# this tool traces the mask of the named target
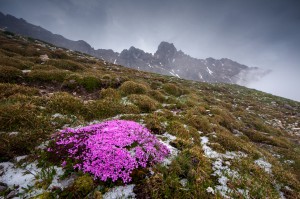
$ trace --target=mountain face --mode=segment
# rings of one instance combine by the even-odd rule
[[[139,70],[162,74],[166,75],[170,75],[185,79],[206,82],[216,82],[233,83],[243,85],[261,78],[269,72],[255,67],[249,67],[238,63],[227,58],[223,58],[218,60],[213,58],[201,59],[194,58],[177,49],[172,43],[165,42],[161,42],[157,50],[154,54],[147,53],[140,49],[133,47],[126,49],[119,53],[112,50],[100,49],[96,50],[83,40],[75,41],[67,39],[60,35],[54,34],[49,31],[38,26],[33,25],[27,22],[23,19],[18,19],[13,16],[0,13],[0,27],[8,31],[42,40],[55,45],[69,49],[85,53],[115,64],[119,64],[131,68]]]
[[[229,59],[224,58],[219,60],[211,58],[203,59],[197,59],[189,56],[177,49],[173,44],[165,42],[161,42],[157,50],[153,55],[133,47],[127,50],[123,50],[115,60],[111,60],[115,63],[140,70],[174,76],[184,79],[207,82],[216,82],[235,83],[243,85],[246,84],[254,78],[252,77],[258,78],[266,74],[267,72],[260,69],[243,65]]]

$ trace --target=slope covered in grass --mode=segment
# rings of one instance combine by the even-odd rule
[[[300,142],[299,121],[300,103],[236,85],[203,83],[138,71],[109,63],[84,54],[60,48],[35,40],[18,36],[7,32],[1,32],[0,37],[0,189],[0,196],[17,195],[21,197],[59,198],[100,198],[119,197],[158,198],[298,198],[300,190]],[[170,151],[171,155],[161,163],[144,168],[136,168],[131,174],[132,181],[126,185],[120,180],[115,181],[95,179],[92,174],[79,171],[68,165],[62,168],[61,162],[47,153],[45,149],[52,140],[51,135],[67,127],[76,128],[113,119],[118,119],[135,121],[149,129]]]

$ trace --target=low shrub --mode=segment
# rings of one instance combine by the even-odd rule
[[[119,89],[120,89],[121,94],[124,96],[132,94],[145,94],[148,90],[148,89],[145,85],[131,81],[127,81],[125,82],[121,85]]]
[[[23,74],[22,71],[14,67],[8,66],[0,66],[0,82],[9,82],[11,83],[18,82],[21,78]]]
[[[38,82],[63,82],[65,78],[70,72],[66,71],[58,70],[59,69],[50,70],[46,70],[40,69],[42,70],[32,70],[29,74],[28,72],[28,77],[29,81]]]
[[[51,96],[51,97],[47,103],[47,110],[50,112],[55,113],[68,114],[79,115],[83,112],[84,108],[84,106],[82,102],[78,99],[74,97],[68,93],[64,92],[58,92]]]
[[[167,83],[163,85],[163,87],[164,91],[171,95],[175,96],[177,97],[182,95],[183,94],[184,94],[183,90],[176,85],[172,83]]]
[[[112,88],[108,88],[106,89],[102,89],[100,92],[100,98],[103,99],[108,99],[112,101],[116,101],[121,99],[121,96],[117,90]]]
[[[92,177],[88,175],[83,175],[76,179],[73,185],[74,190],[76,194],[76,195],[84,197],[85,196],[92,191],[94,187],[94,183]]]
[[[29,61],[23,60],[20,58],[11,57],[5,56],[0,56],[0,65],[7,66],[11,66],[19,69],[22,70],[28,69],[34,65],[35,64]]]
[[[101,79],[98,78],[93,76],[87,76],[83,77],[80,81],[80,84],[88,91],[93,91],[97,89],[101,88]]]
[[[133,105],[125,105],[120,103],[119,101],[115,100],[112,101],[110,98],[106,98],[102,100],[97,100],[89,103],[85,106],[87,110],[84,116],[85,118],[89,120],[94,119],[103,119],[115,116],[119,114],[135,114],[140,112],[138,107],[137,107]]]
[[[71,162],[75,168],[91,174],[97,179],[104,181],[110,179],[113,181],[120,179],[125,183],[131,181],[131,176],[130,176],[134,169],[141,167],[143,168],[162,161],[169,153],[168,148],[159,142],[146,128],[135,122],[122,120],[114,120],[75,129],[69,128],[61,131],[53,136],[54,142],[51,143],[48,149],[49,152],[60,158],[63,166]]]
[[[154,90],[150,90],[152,91],[149,91],[147,95],[162,103],[163,102],[166,100],[166,96],[164,96],[160,91]]]
[[[47,122],[45,118],[41,117],[40,118],[40,113],[38,109],[34,104],[28,103],[21,103],[17,102],[19,103],[14,103],[0,104],[0,119],[1,123],[0,127],[0,131],[13,131],[24,128],[27,129],[34,129],[43,128],[43,124],[45,127]]]
[[[181,122],[174,120],[176,121],[171,121],[167,127],[167,131],[176,136],[177,137],[183,138],[186,139],[188,139],[192,136],[189,133],[189,132]]]
[[[46,62],[46,64],[55,66],[55,67],[66,70],[75,71],[81,71],[85,69],[85,68],[82,64],[75,62],[71,60],[59,59],[60,60],[51,59]]]
[[[159,116],[156,114],[153,114],[149,115],[149,116],[145,118],[145,123],[147,128],[151,130],[154,134],[163,134],[165,131],[166,130],[163,124],[160,124],[165,121],[166,121],[166,118],[162,117],[163,116]]]
[[[39,91],[37,89],[29,87],[19,85],[15,84],[4,83],[0,83],[0,99],[9,97],[9,96],[17,94],[22,94],[28,96],[38,95],[39,93]]]
[[[128,96],[128,99],[133,102],[133,103],[139,107],[142,112],[149,112],[153,111],[157,109],[159,104],[158,103],[157,101],[153,99],[146,95],[139,95],[133,94]]]
[[[96,90],[102,87],[102,84],[101,79],[95,76],[86,74],[81,75],[72,73],[73,74],[68,75],[64,80],[62,86],[64,88],[73,90],[74,89],[80,88],[84,88],[86,91],[91,92]]]
[[[208,119],[204,116],[191,115],[187,114],[185,118],[186,118],[186,122],[190,125],[196,128],[196,129],[206,133],[208,133],[212,131],[212,127]]]

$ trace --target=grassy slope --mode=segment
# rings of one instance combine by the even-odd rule
[[[52,133],[66,126],[84,125],[94,120],[102,120],[118,116],[122,119],[134,120],[144,124],[156,134],[167,132],[177,138],[170,143],[180,151],[178,155],[168,167],[160,166],[153,167],[154,174],[145,178],[140,174],[135,175],[134,182],[136,184],[135,191],[138,197],[144,198],[148,196],[155,198],[222,198],[221,192],[213,194],[206,192],[208,187],[214,188],[221,184],[221,175],[216,175],[218,159],[211,157],[203,151],[204,144],[220,156],[223,168],[218,170],[229,179],[224,185],[232,191],[226,195],[236,198],[250,197],[255,198],[279,198],[281,193],[287,198],[299,198],[300,159],[299,134],[292,128],[299,128],[300,103],[236,85],[220,84],[210,84],[184,80],[173,77],[159,75],[134,70],[102,61],[84,54],[60,49],[49,44],[1,32],[0,39],[0,161],[8,161],[17,156],[32,154],[28,161],[34,161],[39,153],[36,147],[44,141],[49,140]],[[76,193],[80,189],[75,183],[68,188],[77,197],[82,197],[92,191],[100,184],[106,188],[100,190],[103,194],[113,184],[93,181],[87,191]],[[258,158],[272,165],[270,174],[254,163]],[[223,155],[230,151],[241,152],[247,156],[230,158]],[[66,197],[64,192],[50,191],[44,196],[58,195]],[[40,55],[48,54],[49,60],[41,61]],[[85,175],[78,173],[78,182],[84,181]],[[40,165],[48,165],[47,160],[39,158]],[[201,142],[200,137],[209,139],[208,143]],[[238,172],[231,176],[230,171]],[[181,179],[188,180],[185,185]],[[137,171],[141,173],[148,171]]]

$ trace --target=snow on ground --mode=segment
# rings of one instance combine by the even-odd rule
[[[184,187],[186,187],[188,180],[185,178],[180,180],[180,184]]]
[[[272,172],[271,167],[273,166],[268,162],[265,160],[261,158],[254,161],[255,165],[256,164],[261,168],[265,170],[265,172],[269,173],[270,175]]]
[[[121,103],[124,105],[133,105],[133,104],[127,97],[123,97],[122,99],[121,97]]]
[[[133,189],[135,185],[134,184],[130,184],[132,185],[120,186],[114,187],[114,188],[107,192],[103,195],[103,199],[120,199],[131,198],[135,198],[135,193],[134,195]]]
[[[219,185],[215,186],[215,189],[209,187],[208,186],[207,191],[213,194],[215,190],[220,192],[221,195],[225,198],[231,198],[227,195],[234,191],[227,186],[227,182],[228,182],[230,177],[230,179],[238,178],[240,177],[237,171],[230,169],[230,162],[224,160],[229,160],[242,158],[248,156],[244,153],[239,151],[238,152],[230,151],[232,152],[226,151],[226,153],[225,154],[216,152],[212,148],[207,145],[209,141],[208,137],[204,136],[202,136],[201,138],[200,136],[202,148],[206,157],[207,157],[214,160],[212,167],[213,171],[214,171],[212,175],[218,177],[218,181]],[[247,190],[241,189],[236,190],[246,198],[250,198],[248,193],[250,192]],[[200,134],[203,132],[199,132]]]
[[[54,114],[50,117],[55,118],[65,118],[66,116],[67,115],[63,115],[59,113],[56,113]]]
[[[2,162],[4,163],[0,163],[0,166],[2,166],[4,172],[2,176],[0,176],[0,182],[7,184],[8,186],[12,188],[15,186],[19,186],[18,191],[22,193],[22,188],[27,188],[34,185],[35,179],[35,177],[40,170],[41,169],[37,168],[36,163],[32,163],[25,166],[25,168],[17,168],[14,163],[10,162]]]
[[[179,150],[174,147],[170,145],[170,142],[175,140],[176,138],[176,137],[166,132],[167,133],[165,133],[161,135],[156,135],[160,142],[166,146],[170,151],[170,156],[169,154],[168,158],[164,159],[165,160],[161,163],[166,166],[171,164],[172,160],[178,155],[179,151]]]
[[[23,163],[22,166],[18,167],[12,162],[4,162],[0,164],[0,169],[2,166],[3,175],[0,176],[0,182],[7,184],[8,187],[13,190],[17,187],[16,191],[20,194],[22,194],[21,198],[30,198],[42,193],[45,190],[39,189],[33,189],[36,182],[43,179],[38,179],[41,177],[42,169],[37,167],[37,162],[27,163]],[[60,176],[64,174],[63,168],[55,166],[48,169],[54,169],[56,174],[53,177],[52,182],[48,188],[49,190],[54,187],[59,187],[64,188],[70,185],[73,182],[68,178],[62,181],[59,180]],[[15,161],[18,162],[25,159],[28,156],[20,156],[15,158]],[[24,189],[30,189],[29,193],[24,192]],[[14,198],[19,198],[18,196]]]
[[[22,73],[30,73],[32,71],[30,70],[22,70]]]

